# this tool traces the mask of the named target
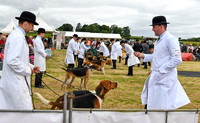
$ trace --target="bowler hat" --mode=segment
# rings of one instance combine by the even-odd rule
[[[125,41],[121,41],[120,44],[121,45],[123,43],[125,43]]]
[[[149,26],[158,25],[169,24],[169,22],[167,22],[165,17],[163,16],[157,16],[153,18],[152,21],[152,25]]]
[[[39,28],[37,32],[40,33],[46,33],[44,28]]]
[[[33,23],[35,24],[33,25],[40,25],[36,22],[36,18],[35,14],[32,13],[27,11],[23,11],[20,16],[21,17],[14,17],[18,20],[22,20],[27,21]]]
[[[75,34],[72,36],[78,38],[78,36],[79,35]]]

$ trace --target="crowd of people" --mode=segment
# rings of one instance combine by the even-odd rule
[[[180,46],[178,40],[171,34],[167,30],[167,24],[169,24],[164,16],[157,16],[152,19],[152,29],[158,38],[154,44],[149,44],[148,40],[144,39],[141,43],[137,40],[132,46],[128,40],[107,40],[105,43],[103,39],[99,41],[87,42],[85,38],[81,39],[81,43],[79,43],[79,38],[77,34],[74,34],[72,39],[69,41],[67,49],[65,62],[68,64],[68,68],[73,68],[75,63],[76,58],[78,58],[78,66],[81,67],[85,56],[85,52],[90,48],[100,53],[106,60],[109,56],[113,63],[113,67],[110,69],[117,69],[117,57],[119,56],[120,61],[126,58],[125,64],[128,64],[128,72],[127,76],[133,76],[133,66],[136,65],[140,66],[140,60],[143,61],[144,69],[147,69],[147,66],[152,64],[151,70],[144,86],[141,97],[142,103],[146,109],[176,109],[190,103],[190,101],[179,81],[177,76],[177,66],[182,62]],[[15,30],[9,35],[6,41],[5,47],[2,77],[0,83],[0,109],[26,109],[32,110],[32,105],[30,79],[30,75],[36,72],[35,87],[44,88],[41,84],[42,74],[46,69],[46,59],[48,56],[44,51],[44,45],[41,38],[44,38],[45,32],[45,28],[39,28],[37,37],[31,43],[32,37],[29,37],[29,41],[25,38],[26,34],[33,30],[34,25],[38,25],[35,14],[25,11],[21,13],[20,17],[15,18],[19,20],[19,24]],[[30,64],[29,57],[31,50],[34,55],[34,65]],[[122,50],[125,54],[122,58]],[[190,52],[195,49],[190,48]],[[93,46],[87,46],[91,44]]]
[[[181,44],[180,48],[181,46],[181,52],[186,53],[192,53],[193,54],[192,57],[193,60],[198,61],[200,60],[200,48],[198,44],[196,47],[191,44],[188,46],[185,44]]]

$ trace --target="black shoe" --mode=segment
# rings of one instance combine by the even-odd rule
[[[44,88],[44,86],[42,85],[39,85],[34,87],[38,88]]]
[[[142,69],[146,69],[148,68],[144,68]]]
[[[110,68],[113,69],[117,69],[115,68]]]
[[[125,76],[134,76],[132,75],[126,74],[128,75]]]

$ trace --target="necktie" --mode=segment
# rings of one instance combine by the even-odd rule
[[[157,42],[159,42],[160,38],[161,37],[158,37]]]

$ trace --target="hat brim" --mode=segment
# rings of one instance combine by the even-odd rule
[[[157,25],[170,24],[170,22],[162,22],[160,23],[156,23],[149,26],[152,26]]]
[[[23,20],[33,23],[35,25],[40,25],[38,23],[34,21],[27,18],[19,17],[14,17],[18,20]]]
[[[45,33],[47,32],[36,31],[39,33]]]

